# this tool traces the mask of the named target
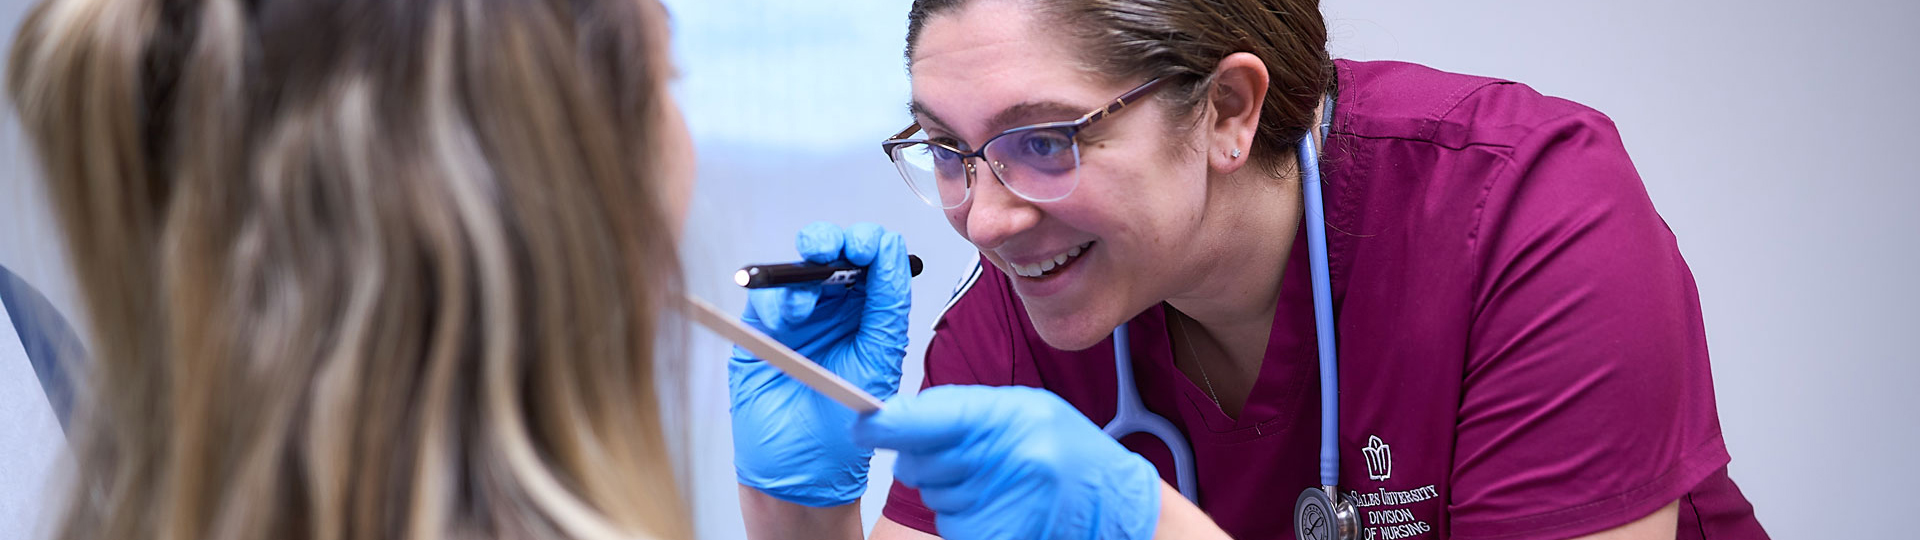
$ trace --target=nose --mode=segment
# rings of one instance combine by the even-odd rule
[[[1040,219],[1042,212],[1034,203],[1021,198],[1009,190],[990,169],[991,165],[983,160],[978,160],[970,203],[956,210],[964,220],[964,233],[970,242],[983,251],[995,249],[1015,235],[1034,226]]]

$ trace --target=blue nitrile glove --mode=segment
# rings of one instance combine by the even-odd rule
[[[1108,436],[1068,403],[1049,391],[1025,387],[939,386],[887,402],[883,410],[861,418],[855,426],[855,438],[860,444],[899,450],[894,478],[919,489],[925,506],[935,512],[939,535],[949,539],[1096,539],[1144,540],[1152,537],[1158,522],[1162,481],[1152,465]]]
[[[897,393],[906,344],[910,296],[907,251],[902,237],[870,223],[856,224],[846,229],[818,221],[801,229],[795,244],[806,261],[825,263],[838,259],[869,268],[863,280],[851,286],[817,286],[759,289],[750,292],[748,305],[742,320],[884,401]],[[864,492],[872,449],[853,444],[850,433],[855,413],[737,346],[728,365],[736,472],[740,483],[786,501],[814,507],[837,506],[857,501]]]

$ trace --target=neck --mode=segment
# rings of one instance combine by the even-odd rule
[[[1192,287],[1166,300],[1189,321],[1190,340],[1217,347],[1225,358],[1208,362],[1208,366],[1224,365],[1228,371],[1250,378],[1257,375],[1271,330],[1285,265],[1302,219],[1301,175],[1295,154],[1289,153],[1281,163],[1282,177],[1274,178],[1261,167],[1248,164],[1235,171],[1209,179],[1208,200],[1194,259],[1200,263],[1189,275],[1195,276]],[[1322,143],[1317,126],[1308,133]],[[1323,112],[1316,108],[1316,119]]]
[[[1223,372],[1245,376],[1249,381],[1258,371],[1270,333],[1286,259],[1291,250],[1301,214],[1300,197],[1292,192],[1297,181],[1276,182],[1272,177],[1216,180],[1205,220],[1207,224],[1200,239],[1192,287],[1166,301],[1186,319],[1188,337],[1203,349],[1217,348],[1222,355],[1206,359],[1208,366],[1225,365]]]
[[[1215,178],[1212,184],[1197,255],[1191,259],[1199,262],[1192,288],[1166,301],[1177,313],[1169,313],[1169,323],[1174,331],[1174,364],[1197,385],[1202,385],[1227,416],[1237,418],[1249,398],[1263,364],[1285,263],[1302,213],[1299,195],[1290,195],[1297,183],[1269,178]]]

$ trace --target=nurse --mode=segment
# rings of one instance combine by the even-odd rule
[[[1340,366],[1339,484],[1359,511],[1358,538],[1763,538],[1767,536],[1727,473],[1697,292],[1673,236],[1655,211],[1610,119],[1593,110],[1508,81],[1448,73],[1406,63],[1331,61],[1315,0],[918,0],[911,6],[907,47],[915,122],[885,145],[905,180],[981,252],[980,268],[943,311],[925,358],[927,389],[859,419],[741,353],[732,363],[736,458],[749,532],[757,538],[856,538],[870,446],[898,449],[896,480],[873,538],[1294,538],[1292,503],[1302,489],[1318,484],[1319,380],[1297,143],[1314,136],[1323,191]],[[907,306],[904,279],[877,279],[860,288],[756,292],[745,318],[885,398],[897,388]],[[1140,399],[1182,432],[1196,458],[1197,505],[1178,495],[1167,448],[1151,438],[1107,439],[1097,427],[1113,418],[1117,396],[1112,331],[1124,324]],[[906,252],[898,236],[865,224],[846,229],[817,224],[800,232],[801,255],[898,269]]]

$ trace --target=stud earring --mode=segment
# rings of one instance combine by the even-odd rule
[[[1235,158],[1241,157],[1242,151],[1236,148],[1231,151],[1230,157]]]

